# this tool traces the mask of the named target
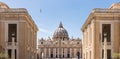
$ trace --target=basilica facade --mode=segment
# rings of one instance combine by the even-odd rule
[[[55,30],[55,31],[52,38],[50,38],[46,39],[42,38],[39,40],[38,49],[38,59],[59,59],[57,58],[64,59],[72,59],[76,58],[74,59],[79,58],[80,59],[82,55],[81,50],[82,52],[81,47],[82,49],[81,42],[81,41],[78,37],[77,39],[73,38],[69,38],[68,32],[67,31],[63,26],[61,22],[60,23],[59,27]]]

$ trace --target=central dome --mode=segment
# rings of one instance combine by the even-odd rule
[[[54,38],[68,38],[68,32],[67,31],[63,26],[61,22],[60,23],[59,27],[55,30],[53,37]]]

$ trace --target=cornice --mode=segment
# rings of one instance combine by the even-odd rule
[[[102,17],[115,17],[113,18],[117,17],[120,17],[120,10],[118,11],[119,10],[114,10],[118,12],[107,12],[106,10],[110,11],[108,10],[110,9],[106,9],[105,8],[105,13],[104,11],[100,12],[98,12],[99,9],[96,10],[98,11],[93,10],[90,14],[86,21],[82,27],[81,31],[82,30],[84,33],[84,29],[88,26],[88,24],[92,22],[90,21],[94,19],[95,21],[96,19],[93,18]],[[100,9],[100,10],[104,10],[104,9]]]
[[[81,29],[83,32],[84,30],[90,22],[94,16],[94,13],[90,13],[89,17],[87,19],[83,25]]]

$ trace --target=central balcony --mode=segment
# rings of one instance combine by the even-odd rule
[[[13,46],[11,45],[17,46],[17,42],[7,42],[8,47],[9,46]]]
[[[16,42],[7,42],[7,48],[12,49],[13,48],[17,48],[18,47],[18,43]]]
[[[111,42],[107,42],[107,45],[111,45]],[[102,42],[102,45],[104,45],[104,42]]]

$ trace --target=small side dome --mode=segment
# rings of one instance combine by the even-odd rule
[[[120,9],[120,2],[112,4],[113,5],[109,8],[111,9]]]
[[[0,9],[9,9],[8,5],[2,2],[0,2]]]
[[[67,31],[63,26],[61,22],[60,23],[59,27],[55,30],[53,37],[54,38],[68,38],[68,32]]]

